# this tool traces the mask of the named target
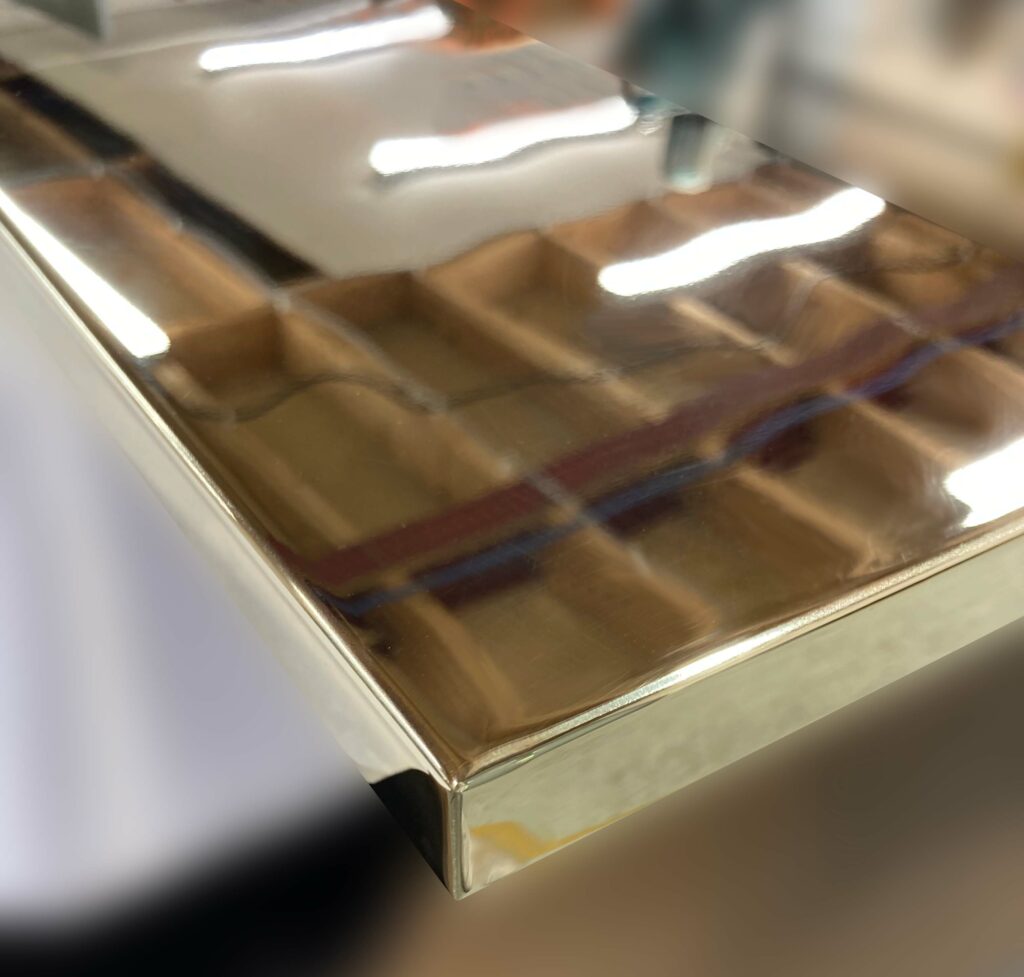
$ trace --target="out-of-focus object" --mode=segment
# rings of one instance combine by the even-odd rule
[[[87,31],[99,37],[105,36],[109,31],[109,12],[107,0],[14,0],[24,6],[38,10],[82,30]]]
[[[651,0],[567,8],[555,0],[522,5],[466,0],[523,30],[618,72],[678,104],[842,178],[866,187],[933,219],[1020,254],[1024,252],[1024,184],[1020,176],[1021,145],[1024,140],[1024,5],[1008,0],[934,0],[894,5],[883,0],[844,5],[825,0]]]
[[[1016,0],[942,0],[935,5],[934,13],[928,12],[933,17],[934,27],[940,46],[953,57],[968,57],[984,52],[986,46],[990,44],[994,33],[1004,25],[1003,17],[1014,4]]]

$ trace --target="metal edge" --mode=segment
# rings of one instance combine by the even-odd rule
[[[1024,534],[1024,515],[1007,520],[931,558],[878,578],[827,603],[746,638],[738,639],[726,646],[713,649],[664,675],[531,735],[510,741],[490,751],[465,772],[462,779],[479,783],[495,776],[507,765],[517,765],[538,749],[580,734],[595,724],[610,720],[630,709],[672,694],[725,668],[732,667],[763,653],[917,584]]]
[[[814,722],[1024,617],[1024,521],[1018,520],[917,568],[884,580],[824,612],[806,616],[766,638],[738,643],[705,656],[703,669],[685,666],[579,726],[475,773],[464,783],[459,828],[465,892],[473,892]]]
[[[313,703],[322,720],[371,786],[412,773],[428,778],[437,789],[444,817],[429,848],[443,853],[439,861],[425,851],[432,868],[454,892],[458,873],[453,843],[451,799],[454,778],[400,713],[347,645],[344,634],[285,569],[205,472],[179,437],[75,309],[0,213],[0,247],[7,247],[24,273],[25,285],[52,308],[54,315],[36,317],[36,334],[59,363],[72,385],[88,403],[185,533],[213,563],[227,587],[291,677]],[[404,787],[392,792],[385,805],[413,838],[432,817],[411,814],[413,796]]]

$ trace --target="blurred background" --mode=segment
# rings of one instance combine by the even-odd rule
[[[91,974],[125,961],[156,973],[436,975],[916,974],[997,977],[1024,972],[1024,664],[1017,630],[1002,633],[466,901],[456,905],[306,707],[230,595],[102,426],[77,400],[60,359],[41,339],[41,322],[60,313],[5,243],[0,246],[0,435],[5,463],[0,495],[0,921],[12,974],[40,967]],[[1018,239],[1021,177],[1022,4],[1016,2],[621,4],[487,4],[478,6],[607,66],[665,97],[990,239]],[[196,38],[209,28],[317,6],[244,0],[124,0],[98,5],[68,3],[0,3],[4,54],[50,68],[83,56],[80,46],[108,43],[138,52],[183,26]],[[53,16],[71,18],[107,40],[69,33]]]
[[[894,4],[879,0],[586,0],[467,0],[471,6],[615,72],[693,112],[755,138],[783,152],[973,236],[1024,255],[1024,5],[1018,0],[915,0]]]

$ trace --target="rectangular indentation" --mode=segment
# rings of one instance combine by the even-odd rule
[[[601,397],[600,384],[556,368],[547,369],[516,346],[513,338],[483,324],[469,312],[411,276],[399,274],[320,284],[302,292],[304,298],[339,316],[360,331],[380,351],[426,387],[440,395],[452,415],[468,422],[473,431],[498,453],[535,466],[628,427],[628,422]]]
[[[53,263],[59,275],[67,270],[69,260],[84,266],[131,305],[165,329],[191,326],[233,316],[258,307],[264,299],[259,290],[222,258],[183,231],[159,211],[114,178],[75,178],[35,185],[12,192],[21,220],[28,219],[55,243],[50,246],[45,238],[38,244],[42,259]],[[80,297],[89,304],[90,296],[83,293]],[[66,277],[81,280],[81,274]],[[102,307],[93,309],[102,316]]]
[[[554,243],[541,237],[524,235],[494,243],[430,274],[467,302],[480,302],[480,292],[473,293],[471,285],[482,278],[478,262],[485,260],[494,274],[483,294],[481,314],[494,316],[526,333],[560,345],[592,370],[604,371],[618,383],[625,396],[641,407],[629,411],[637,422],[649,411],[658,415],[712,391],[727,380],[759,372],[771,364],[749,346],[752,338],[738,339],[743,329],[723,328],[723,317],[694,298],[666,302],[658,299],[618,300],[597,288],[593,266],[578,260]],[[498,276],[503,260],[511,275],[503,280]]]
[[[906,382],[878,399],[879,403],[935,440],[964,456],[981,455],[997,450],[1016,438],[1024,427],[1024,376],[992,359],[983,352],[969,350],[945,354],[910,376]]]
[[[551,545],[529,558],[532,572],[459,602],[449,599],[449,612],[488,654],[494,665],[530,701],[531,713],[540,720],[547,708],[554,713],[567,701],[595,703],[621,689],[629,678],[656,664],[665,653],[705,634],[708,622],[698,601],[672,601],[652,586],[623,553],[613,556],[588,530]]]
[[[660,574],[669,574],[704,599],[715,615],[715,633],[733,636],[755,626],[766,626],[802,612],[842,591],[855,571],[860,555],[834,542],[773,498],[754,488],[735,467],[714,478],[681,488],[647,503],[648,512],[630,521],[624,511],[612,526]]]
[[[600,290],[595,279],[595,266],[572,255],[553,242],[537,235],[519,235],[489,244],[430,274],[455,295],[483,304],[483,311],[515,324],[527,332],[568,349],[594,369],[605,370],[647,396],[647,402],[665,408],[693,398],[714,387],[721,379],[760,369],[764,365],[757,355],[716,328],[713,314],[706,317],[656,299],[620,300]]]
[[[177,399],[186,421],[256,506],[299,552],[309,553],[360,539],[429,516],[493,488],[497,481],[466,437],[444,418],[418,409],[414,399],[403,397],[395,381],[372,359],[324,323],[295,314],[267,312],[213,328],[188,333],[173,342],[170,354],[157,369],[157,377]]]
[[[630,314],[615,320],[608,316],[601,322],[605,329],[598,347],[602,361],[614,365],[633,386],[664,407],[673,408],[712,392],[726,381],[747,375],[754,384],[757,374],[771,367],[773,363],[760,352],[743,344],[719,327],[719,315],[698,301],[686,301],[671,305],[650,304],[634,308]]]
[[[431,270],[428,278],[459,298],[491,312],[497,312],[549,339],[584,347],[594,318],[602,313],[596,285],[596,266],[540,234],[524,233],[507,236],[480,246],[447,264]]]
[[[763,265],[709,292],[707,300],[722,311],[740,321],[754,334],[788,349],[801,358],[825,352],[853,339],[865,330],[892,319],[895,309],[880,297],[851,285],[822,267],[801,260]]]
[[[417,691],[416,702],[459,748],[474,747],[481,737],[519,735],[577,708],[595,705],[626,689],[631,679],[656,672],[667,653],[706,634],[710,619],[707,610],[695,595],[677,592],[667,596],[663,580],[656,581],[620,546],[594,530],[583,530],[520,556],[508,564],[487,567],[456,584],[408,593],[368,614],[362,630],[375,655],[373,664],[401,689]]]
[[[891,208],[867,232],[857,235],[847,244],[837,246],[822,252],[820,259],[852,282],[871,289],[912,310],[940,307],[957,301],[991,278],[994,270],[991,259],[985,251],[960,236],[898,209]]]
[[[761,445],[752,444],[749,459],[769,477],[818,504],[855,536],[863,538],[880,565],[917,556],[931,541],[959,523],[961,512],[944,490],[944,482],[955,462],[924,453],[855,407],[839,406],[802,423],[783,424]]]

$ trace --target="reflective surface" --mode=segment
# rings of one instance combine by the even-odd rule
[[[1014,0],[921,0],[895,8],[885,0],[867,0],[846,6],[827,0],[723,0],[710,4],[673,0],[599,0],[568,3],[563,0],[464,0],[468,4],[583,59],[622,74],[631,82],[824,170],[871,189],[923,215],[1024,258],[1024,194],[1021,120],[1024,116],[1024,67],[1020,55],[1024,26],[1024,6]]]
[[[723,133],[704,188],[680,191],[667,164],[676,118],[647,111],[613,78],[449,6],[406,2],[262,32],[67,66],[40,77],[93,109],[93,135],[81,142],[52,88],[15,77],[0,94],[0,209],[8,226],[167,422],[250,529],[323,615],[356,673],[429,759],[448,823],[458,825],[462,790],[510,759],[517,763],[587,720],[606,719],[762,649],[792,628],[812,626],[900,585],[1012,536],[1024,497],[1024,278],[1017,264],[893,206]],[[457,888],[475,888],[599,825],[594,814],[545,834],[475,810],[474,839],[443,833]],[[103,115],[142,147],[102,158],[95,150]],[[605,821],[636,807],[638,792],[616,794]],[[266,113],[281,121],[262,160],[245,154],[267,141]],[[157,79],[148,93],[126,84],[142,71]],[[473,844],[490,846],[473,877]],[[653,789],[654,798],[681,784],[671,779]]]

